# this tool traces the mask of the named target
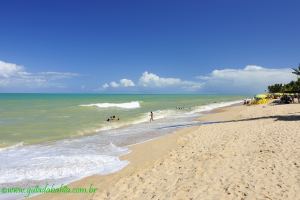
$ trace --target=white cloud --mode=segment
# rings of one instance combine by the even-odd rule
[[[65,72],[40,72],[42,73],[38,73],[34,75],[40,75],[46,77],[47,77],[48,80],[54,80],[65,79],[75,77],[79,75],[75,73]]]
[[[135,85],[133,81],[129,79],[123,78],[125,79],[122,79],[118,82],[113,81],[108,84],[109,83],[106,83],[102,85],[102,89],[106,89],[110,87],[112,88],[127,87],[134,87]]]
[[[204,87],[205,91],[223,92],[252,93],[261,92],[265,90],[268,85],[276,83],[286,83],[294,79],[296,77],[291,73],[291,69],[287,68],[281,68],[277,69],[273,68],[267,68],[259,66],[253,65],[249,65],[242,69],[234,69],[230,68],[218,70],[213,70],[209,75],[205,76],[198,76],[198,79],[204,82]]]
[[[113,81],[109,83],[106,83],[102,85],[102,89],[115,88],[119,88],[132,87],[139,86],[145,88],[153,88],[151,89],[158,88],[176,88],[181,89],[192,90],[193,91],[201,88],[202,84],[202,83],[198,82],[181,80],[182,79],[176,78],[168,78],[160,77],[154,73],[150,73],[146,71],[146,72],[143,73],[139,79],[138,85],[135,85],[135,84],[132,80],[128,79],[122,79],[118,82]]]
[[[102,85],[102,89],[103,88],[105,89],[109,87],[109,84],[106,83]]]
[[[78,76],[78,74],[66,72],[47,72],[33,73],[27,72],[25,68],[22,66],[13,63],[3,62],[5,61],[0,61],[0,88],[26,88],[49,87],[61,87],[63,86],[53,80],[58,80],[70,78],[77,76]]]
[[[19,66],[15,64],[11,63],[7,63],[7,62],[0,61],[0,77],[3,78],[8,78],[16,76],[22,76],[28,74],[24,71],[24,67],[23,66]]]
[[[113,80],[110,84],[111,87],[116,88],[120,86],[119,84],[114,81]]]
[[[245,67],[238,69],[231,68],[219,69],[214,70],[206,76],[198,76],[195,81],[189,80],[183,80],[179,78],[171,77],[162,77],[154,73],[146,71],[139,77],[137,85],[129,79],[122,79],[117,82],[113,81],[102,85],[102,89],[113,88],[135,87],[136,91],[163,91],[167,92],[171,91],[173,92],[196,91],[214,93],[255,93],[264,92],[268,85],[276,83],[286,83],[296,78],[296,76],[291,73],[291,69],[287,68],[270,68],[254,65],[249,65]]]
[[[157,75],[153,73],[150,73],[146,71],[146,72],[143,73],[139,80],[139,85],[143,86],[144,87],[157,87],[162,88],[173,87],[177,87],[194,90],[199,89],[203,86],[202,85],[200,82],[188,81],[182,80],[178,78],[170,78],[160,77]]]
[[[134,87],[135,85],[133,81],[128,79],[121,79],[120,81],[120,85],[124,87]]]

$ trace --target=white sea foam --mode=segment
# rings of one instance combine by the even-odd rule
[[[0,164],[0,183],[11,183],[29,180],[43,180],[48,179],[55,180],[70,179],[74,180],[94,174],[106,174],[115,172],[121,169],[127,165],[129,161],[121,161],[118,156],[128,153],[128,149],[115,146],[113,143],[100,147],[96,145],[90,144],[86,146],[85,141],[78,140],[68,143],[56,143],[52,145],[45,146],[39,145],[23,146],[20,148],[7,149],[0,152],[1,163]]]
[[[99,128],[82,130],[78,132],[78,135],[84,135],[89,133],[96,132],[107,131],[124,127],[139,124],[149,122],[150,118],[150,113],[141,113],[140,116],[130,120],[126,121],[122,121],[122,120],[115,122],[109,122],[105,123],[102,127]],[[156,110],[158,111],[154,111],[155,115],[155,119],[161,119],[171,115],[169,114],[171,113],[175,113],[175,111],[173,110]]]
[[[25,144],[22,142],[18,142],[20,143],[17,143],[13,145],[1,148],[0,147],[0,152],[3,151],[7,150],[12,149],[23,146]]]
[[[133,109],[140,108],[140,102],[138,101],[131,101],[133,102],[119,103],[103,103],[87,104],[81,105],[79,106],[90,107],[107,108],[118,108],[129,109]]]
[[[196,115],[198,115],[198,113],[209,111],[219,108],[229,106],[235,104],[241,103],[242,101],[243,100],[239,100],[235,101],[223,102],[209,104],[200,106],[198,106],[184,110],[171,110],[173,109],[157,110],[153,111],[154,115],[154,119],[156,120],[168,118],[174,118],[178,119],[180,117],[185,117],[189,116],[192,117]],[[147,122],[149,122],[150,118],[150,113],[143,113],[138,117],[129,121],[122,121],[115,123],[108,123],[103,126],[103,127],[99,128],[82,131],[78,135],[83,135],[87,133],[105,131],[111,130],[124,127],[127,126],[139,124]]]
[[[198,113],[214,110],[215,109],[224,107],[229,106],[243,102],[241,101],[243,100],[239,100],[235,101],[223,102],[209,104],[200,106],[197,106],[193,108],[185,110],[174,110],[170,109],[162,110],[157,110],[153,111],[155,120],[167,118],[175,118],[182,117],[191,116],[191,117]],[[137,124],[145,122],[148,122],[150,118],[150,113],[144,113],[137,119],[136,119],[130,123],[131,124]],[[129,124],[125,124],[128,125],[130,125]]]
[[[188,113],[196,113],[210,111],[215,109],[224,107],[229,106],[243,102],[241,101],[243,100],[238,100],[236,101],[222,102],[218,103],[214,103],[206,105],[194,107],[192,111]]]
[[[102,131],[106,131],[114,129],[121,128],[127,126],[139,124],[147,122],[149,122],[150,118],[150,113],[143,113],[138,117],[129,121],[121,121],[117,123],[112,123],[108,122],[104,127],[99,128],[93,131],[99,132]],[[155,110],[157,111],[153,111],[155,120],[167,118],[171,117],[175,117],[182,114],[183,113],[179,113],[175,110]],[[88,130],[87,132],[89,132]]]
[[[72,177],[76,179],[94,174],[105,174],[114,172],[119,170],[126,166],[128,162],[126,161],[120,161],[118,157],[109,156],[101,155],[81,155],[65,156],[49,156],[32,158],[29,165],[20,165],[19,167],[15,166],[14,168],[1,168],[0,171],[1,174],[0,179],[0,183],[15,182],[25,180],[33,180],[56,179],[61,179],[68,178]]]

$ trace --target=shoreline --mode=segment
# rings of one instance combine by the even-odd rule
[[[200,115],[193,112],[189,113],[186,113],[182,116],[174,116],[174,120],[162,120],[164,121],[156,120],[159,124],[157,126],[155,122],[151,132],[147,131],[143,131],[143,137],[139,134],[137,135],[138,132],[131,132],[134,130],[129,130],[131,134],[127,136],[130,139],[125,142],[121,143],[109,143],[104,147],[115,151],[118,155],[111,155],[116,159],[113,165],[109,162],[110,160],[105,158],[105,156],[102,157],[107,160],[102,160],[103,165],[98,165],[98,158],[93,157],[93,155],[97,155],[102,156],[101,151],[95,151],[93,147],[99,147],[99,141],[102,145],[101,140],[102,136],[96,137],[84,137],[79,144],[75,142],[76,146],[72,145],[68,140],[66,141],[68,145],[64,148],[65,141],[52,143],[51,142],[43,143],[42,146],[31,146],[35,148],[35,152],[41,152],[35,157],[44,157],[47,153],[56,154],[57,150],[61,151],[64,150],[75,149],[72,151],[76,153],[75,157],[71,160],[66,160],[66,162],[73,162],[74,170],[69,170],[61,169],[54,165],[54,168],[50,166],[46,171],[50,170],[52,174],[65,173],[76,173],[76,167],[81,165],[81,163],[76,163],[77,155],[84,154],[80,149],[87,150],[94,153],[91,154],[91,158],[86,161],[93,165],[95,170],[94,174],[97,174],[97,172],[102,170],[104,171],[107,169],[111,171],[105,171],[105,174],[99,172],[99,176],[104,176],[108,174],[115,173],[120,170],[119,166],[121,165],[116,165],[129,162],[121,158],[121,156],[125,150],[125,149],[129,149],[132,145],[140,144],[148,142],[152,140],[160,139],[162,136],[172,134],[178,130],[184,127],[189,127],[196,126],[200,123],[195,119]],[[31,181],[27,181],[19,182],[15,184],[10,182],[6,182],[8,186],[13,185],[11,186],[21,187],[25,186],[32,187],[41,184],[41,186],[48,183],[58,186],[62,183],[66,183],[63,185],[68,185],[81,180],[87,177],[90,177],[92,173],[88,174],[89,175],[82,174],[78,174],[82,177],[75,178],[64,181],[52,182],[51,174],[47,174],[38,177],[44,178],[44,180]],[[237,101],[229,101],[227,102],[222,102],[207,104],[203,106],[199,106],[199,110],[207,110],[204,112],[199,113],[208,113],[212,112],[217,108],[221,107],[225,107],[232,104]],[[12,153],[19,153],[16,151],[21,150],[20,152],[29,151],[25,145],[21,145],[20,148],[9,148]],[[26,177],[31,176],[36,176],[34,173],[38,172],[36,168],[32,168],[26,171],[32,174],[28,174],[24,173]],[[114,137],[118,137],[119,133],[115,134],[110,134],[109,138]],[[142,124],[135,130],[138,130],[147,124]],[[43,163],[34,163],[35,158],[33,158],[34,165],[38,166]],[[32,157],[29,156],[27,160],[31,163]],[[55,159],[51,161],[54,163],[57,163],[55,162],[56,157],[53,158]],[[111,168],[117,166],[119,169],[113,169]],[[18,177],[24,177],[21,173]],[[184,116],[188,114],[191,116]],[[50,178],[46,179],[45,176]],[[46,144],[45,148],[43,144]],[[10,174],[15,174],[13,173],[7,173]],[[5,183],[2,185],[6,186]],[[160,131],[160,126],[162,128]],[[134,125],[131,127],[135,127]]]
[[[158,159],[162,157],[176,146],[176,142],[179,137],[189,133],[185,132],[193,127],[189,127],[187,128],[181,128],[174,132],[169,133],[165,135],[150,139],[136,144],[128,145],[129,153],[124,155],[120,156],[120,161],[127,161],[130,163],[122,169],[116,172],[110,174],[104,175],[94,175],[82,178],[82,179],[66,184],[70,187],[75,188],[83,187],[88,188],[91,184],[95,186],[96,181],[97,183],[97,191],[103,191],[107,189],[111,185],[112,185],[122,178],[127,176],[133,173],[137,170],[142,169],[150,165]],[[62,199],[67,198],[63,194],[58,196],[50,194],[43,194],[31,197],[30,199]],[[84,198],[93,199],[94,195],[80,194],[67,194],[67,197],[73,199],[80,199]],[[141,155],[140,153],[141,151],[146,154]]]
[[[199,197],[203,195],[201,199],[210,199],[207,197],[221,197],[221,199],[238,199],[248,197],[257,197],[270,196],[275,198],[279,195],[286,195],[283,188],[289,192],[287,196],[276,199],[291,199],[300,194],[300,180],[287,175],[286,172],[295,173],[299,172],[299,167],[295,158],[300,158],[300,146],[296,139],[300,138],[299,133],[293,133],[294,141],[287,137],[281,138],[287,142],[278,144],[280,140],[273,140],[274,130],[277,137],[283,137],[282,132],[276,133],[278,129],[284,132],[294,130],[298,126],[297,122],[299,116],[296,112],[296,120],[282,120],[280,116],[294,119],[290,111],[300,110],[300,104],[290,105],[264,105],[246,106],[240,105],[217,109],[212,113],[201,116],[199,120],[205,122],[219,122],[195,127],[182,128],[173,133],[139,144],[130,146],[131,153],[121,157],[122,160],[127,160],[131,163],[119,172],[103,176],[94,175],[69,184],[70,187],[87,187],[91,184],[99,189],[94,195],[80,194],[49,194],[36,196],[31,199],[63,199],[67,198],[76,199],[122,199],[138,199],[139,196],[149,200],[154,192],[156,199],[179,199],[188,196]],[[198,175],[202,178],[199,186],[211,190],[201,193],[194,191],[190,185]],[[200,156],[199,164],[203,169],[200,174],[184,178],[193,172],[186,173],[196,163],[195,157]],[[278,173],[276,170],[276,180],[272,180],[273,174],[262,174],[268,165],[272,164],[282,166]],[[290,157],[290,161],[297,163],[286,166],[285,158],[280,156],[280,151],[275,149],[281,145],[285,145],[284,150]],[[266,145],[265,140],[277,144],[269,147],[274,149],[270,152],[278,152],[274,158],[269,156],[268,151],[261,150],[261,145]],[[176,179],[175,188],[163,192],[157,185],[163,188],[168,186],[161,180],[164,176],[167,181]],[[275,183],[279,184],[282,188],[281,193],[272,196],[270,192],[278,188],[273,188]],[[267,156],[271,161],[261,163],[256,156],[256,151],[263,156]],[[225,175],[227,181],[211,185],[213,180],[220,176],[221,181]],[[248,178],[246,165],[257,172]],[[139,189],[146,181],[150,184],[144,193]],[[242,188],[245,180],[249,185],[241,189],[245,192],[238,192],[237,185]],[[289,190],[286,186],[285,179],[289,180],[293,190]],[[292,153],[287,148],[292,142],[295,147]],[[208,167],[216,162],[226,162],[222,165],[216,165]],[[208,152],[194,155],[198,148],[203,149],[199,152]],[[232,180],[230,174],[234,171],[236,178]],[[174,154],[177,159],[187,161],[181,162],[174,160]],[[185,173],[179,173],[181,168],[185,168]],[[168,175],[173,170],[174,177]],[[187,180],[180,184],[177,180]],[[224,191],[219,191],[221,187],[225,187]],[[191,148],[195,141],[200,141]],[[186,190],[180,187],[187,187],[191,189]],[[262,186],[255,189],[255,185]],[[244,159],[249,157],[250,162]],[[282,160],[276,161],[279,156]],[[280,177],[277,173],[285,175]],[[169,198],[164,195],[172,195]],[[198,169],[194,167],[192,171]],[[224,173],[221,177],[220,172]],[[233,169],[231,163],[235,166]]]
[[[126,154],[119,157],[121,161],[127,161],[130,163],[122,169],[116,172],[105,175],[95,175],[84,177],[80,179],[67,184],[68,186],[73,187],[89,187],[95,179],[97,181],[99,186],[98,191],[104,191],[108,186],[113,184],[122,177],[126,176],[132,173],[137,169],[141,169],[144,167],[160,158],[175,147],[177,139],[182,136],[190,132],[187,130],[194,128],[194,126],[190,127],[180,128],[174,131],[171,131],[167,134],[156,137],[137,143],[128,145],[123,147],[128,148],[129,153]],[[197,121],[201,121],[200,119],[204,116],[212,114],[221,112],[232,107],[239,106],[242,104],[240,103],[236,103],[234,104],[206,111],[201,112],[202,116],[197,117],[193,120]],[[56,195],[43,194],[30,197],[30,199],[52,199],[61,198]],[[80,199],[84,197],[92,198],[94,195],[80,194],[68,194],[68,198],[71,197],[71,198]],[[140,150],[148,155],[142,156],[141,157]],[[155,145],[159,148],[154,148]],[[88,182],[91,184],[86,184]],[[64,198],[62,194],[62,199]],[[153,151],[155,154],[153,155]],[[163,146],[163,148],[160,147]]]
[[[99,186],[98,191],[103,191],[116,182],[121,178],[129,175],[138,169],[141,169],[152,163],[163,156],[170,151],[176,146],[176,142],[178,138],[189,133],[189,129],[194,129],[193,125],[192,127],[188,127],[180,128],[167,134],[144,141],[137,143],[125,146],[128,148],[129,153],[124,155],[120,156],[120,160],[129,162],[129,164],[122,169],[116,172],[105,175],[94,175],[82,178],[78,180],[72,182],[66,185],[72,187],[89,187],[95,179],[97,181]],[[201,112],[203,115],[195,118],[196,121],[201,121],[202,117],[213,114],[223,112],[227,109],[229,109],[232,107],[241,106],[241,103],[237,103],[231,105],[213,109],[208,111]],[[58,195],[54,195],[44,194],[33,196],[29,199],[56,199]],[[69,197],[76,199],[86,198],[88,194],[68,194],[68,198]],[[141,151],[147,154],[143,156],[139,152]],[[93,195],[88,195],[88,198],[93,198]],[[156,154],[151,154],[154,152]],[[64,198],[62,194],[62,199]]]
[[[8,149],[10,149],[21,146],[42,145],[46,145],[56,143],[63,141],[73,140],[80,139],[91,136],[93,136],[111,131],[121,130],[130,127],[137,125],[144,124],[148,122],[148,119],[144,121],[142,119],[141,122],[127,123],[113,127],[109,127],[95,128],[94,130],[90,131],[81,131],[86,133],[80,133],[61,138],[53,139],[42,141],[30,143],[25,143],[24,141],[16,142],[18,143],[13,143],[8,145],[0,144],[0,151]],[[240,101],[242,102],[242,100],[229,100],[231,101],[212,102],[205,104],[197,106],[198,107],[203,107],[218,104],[225,104]],[[212,108],[212,110],[204,111],[198,111],[195,113],[208,114],[213,111],[219,109],[218,107],[216,108]],[[219,108],[223,108],[228,107],[227,105],[224,106],[220,105],[221,107]],[[235,105],[234,104],[232,105],[228,105],[231,106]],[[161,110],[157,110],[155,112],[159,111]],[[158,118],[159,120],[163,118]],[[132,145],[134,144],[129,144]]]

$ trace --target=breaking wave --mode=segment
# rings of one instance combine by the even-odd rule
[[[134,109],[142,107],[140,106],[140,102],[136,101],[130,101],[132,102],[120,103],[102,103],[88,104],[80,105],[81,106],[86,107],[90,107],[107,108],[115,108],[130,109]]]

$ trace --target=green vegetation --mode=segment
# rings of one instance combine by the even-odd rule
[[[299,93],[300,91],[300,79],[299,77],[297,81],[291,81],[290,83],[283,85],[285,84],[276,84],[268,86],[268,91],[271,93],[282,93],[286,92],[293,93]]]
[[[300,76],[300,63],[298,66],[298,70],[296,67],[295,69],[293,68],[294,71],[291,73],[298,75],[296,76]]]
[[[276,84],[268,86],[268,91],[271,93],[286,93],[284,92],[293,93],[299,93],[300,91],[300,78],[298,78],[297,81],[291,81],[290,83],[286,84]],[[300,63],[298,66],[298,70],[297,68],[294,69],[293,67],[293,72],[291,73],[298,75],[296,76],[300,76]]]

